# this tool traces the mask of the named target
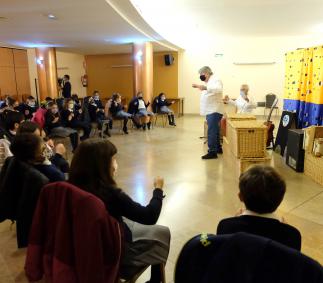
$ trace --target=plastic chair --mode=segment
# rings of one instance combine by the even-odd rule
[[[265,98],[266,98],[264,110],[264,116],[266,116],[266,111],[267,109],[271,109],[271,108],[273,105],[277,97],[275,94],[271,93],[270,93],[265,96]],[[276,116],[278,113],[278,108],[276,105],[274,108],[276,111]]]

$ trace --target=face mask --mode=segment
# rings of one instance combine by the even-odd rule
[[[73,104],[69,104],[68,107],[69,110],[73,110],[74,106]]]
[[[99,96],[95,96],[94,99],[95,100],[99,100]]]
[[[137,98],[142,100],[143,98],[144,97],[139,97]]]
[[[245,92],[241,90],[240,93],[240,94],[242,98],[246,98],[246,96]]]
[[[200,79],[201,81],[205,81],[206,80],[206,76],[204,75],[200,75]]]
[[[28,102],[28,106],[33,107],[35,107],[35,102]]]
[[[53,114],[57,114],[58,113],[58,109],[53,109],[51,110]]]

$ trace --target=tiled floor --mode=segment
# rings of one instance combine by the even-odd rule
[[[178,126],[174,128],[167,128],[156,127],[151,132],[133,131],[127,136],[116,133],[110,140],[117,145],[119,152],[118,157],[119,163],[118,184],[137,201],[144,204],[148,202],[152,192],[153,176],[160,175],[165,178],[165,191],[167,195],[159,223],[170,227],[172,234],[171,251],[166,269],[167,273],[167,282],[172,282],[173,272],[178,254],[184,243],[196,234],[203,232],[214,233],[220,219],[234,215],[241,205],[237,197],[237,175],[233,166],[225,157],[221,157],[217,160],[203,161],[199,158],[206,149],[199,137],[203,134],[203,119],[199,117],[187,116],[178,120]],[[301,231],[303,238],[302,251],[323,264],[323,188],[302,174],[297,173],[286,166],[279,155],[273,154],[273,164],[287,179],[288,188],[286,196],[278,214],[285,217],[287,222],[295,226]],[[0,283],[15,282],[26,282],[23,276],[24,251],[17,251],[15,239],[14,229],[10,229],[10,222],[0,223]],[[149,274],[145,273],[138,283],[145,282]]]

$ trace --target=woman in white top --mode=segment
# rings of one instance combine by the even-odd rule
[[[240,89],[240,94],[238,98],[236,99],[230,99],[229,96],[225,96],[224,101],[226,104],[228,103],[236,106],[237,110],[237,113],[251,113],[256,106],[252,103],[249,97],[248,98],[249,87],[247,84],[243,84]]]

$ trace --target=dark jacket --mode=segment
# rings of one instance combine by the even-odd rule
[[[33,112],[34,113],[36,112],[38,108],[37,106],[33,107],[30,106],[25,103],[21,103],[18,107],[18,111],[24,115],[26,120],[31,120],[33,116]]]
[[[26,274],[30,282],[40,281],[45,275],[46,281],[54,283],[117,283],[122,247],[122,236],[120,226],[116,220],[108,214],[102,201],[93,195],[77,188],[65,182],[59,182],[45,186],[41,192],[35,213],[30,234],[25,266]]]
[[[166,99],[163,101],[159,98],[156,100],[157,106],[159,109],[164,106],[169,106],[173,103],[167,101]]]
[[[123,220],[122,217],[125,217],[133,221],[146,225],[152,225],[156,224],[160,214],[162,206],[163,198],[163,191],[159,189],[155,189],[153,192],[153,196],[148,205],[144,206],[138,203],[133,200],[125,193],[121,189],[111,188],[101,190],[105,193],[99,197],[103,200],[110,215],[116,218],[119,222],[123,224]],[[125,237],[127,241],[131,241],[132,238],[131,233],[128,227],[124,225],[125,231]]]
[[[139,110],[139,99],[136,97],[134,98],[130,101],[129,106],[128,113],[132,114],[136,114]],[[150,104],[150,102],[146,103],[145,104],[146,109]]]
[[[38,164],[33,166],[49,179],[49,182],[65,181],[65,176],[63,172],[59,170],[56,166],[52,164],[48,165],[44,164]]]
[[[117,103],[114,101],[112,101],[110,108],[110,112],[112,116],[114,116],[120,111],[124,110],[124,106],[122,104],[118,103]]]
[[[66,160],[61,154],[55,153],[55,154],[51,159],[52,164],[56,166],[60,171],[64,173],[68,173],[69,171],[69,164]]]
[[[68,81],[67,80],[64,84],[62,92],[62,96],[65,98],[71,98],[71,83]]]
[[[185,244],[177,260],[175,270],[174,283],[270,283],[323,283],[323,268],[319,263],[295,250],[287,247],[269,239],[244,233],[236,233],[238,234],[218,235],[198,235]]]
[[[68,127],[69,127],[73,128],[74,124],[74,122],[78,121],[78,118],[80,114],[76,111],[71,112],[70,110],[66,109],[64,109],[61,113],[61,117],[63,126]],[[73,118],[69,121],[68,118],[71,113],[73,114]]]
[[[101,101],[99,100],[95,100],[94,103],[89,104],[88,107],[88,111],[90,116],[91,122],[98,122],[98,120],[103,120],[105,119],[104,114],[104,108]],[[101,111],[96,111],[99,109]]]
[[[62,123],[61,118],[59,113],[54,114],[50,111],[47,111],[45,115],[45,126],[46,130],[50,133],[53,128],[61,127],[63,126]],[[53,123],[53,122],[58,116],[59,120],[57,122]]]
[[[30,227],[32,222],[32,219],[41,189],[49,181],[47,177],[31,166],[18,160],[14,157],[9,157],[2,168],[0,176],[0,220],[1,222],[7,219],[17,221],[17,238],[18,248],[22,248],[27,246]]]
[[[242,216],[229,218],[221,220],[217,228],[217,234],[230,234],[240,232],[244,232],[268,238],[278,242],[289,247],[301,251],[301,235],[299,231],[295,228],[287,224],[283,223],[278,220],[274,219],[255,216],[244,215]]]

